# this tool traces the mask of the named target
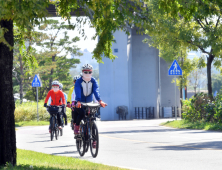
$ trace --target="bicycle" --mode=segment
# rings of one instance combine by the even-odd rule
[[[51,112],[47,111],[50,113],[50,131],[51,129],[50,138],[52,142],[53,139],[55,134],[56,141],[57,140],[58,140],[59,133],[59,129],[57,117],[57,113],[59,112],[61,118],[61,116],[62,106],[47,106],[47,108],[51,108],[50,111]],[[60,134],[62,137],[62,129],[60,129]],[[63,121],[62,118],[61,121]]]
[[[86,109],[85,110],[85,116],[81,122],[80,123],[80,134],[75,136],[76,142],[76,146],[80,156],[84,156],[84,154],[88,151],[89,145],[92,157],[94,158],[98,155],[99,143],[99,138],[98,129],[96,123],[95,124],[96,119],[95,115],[100,107],[100,104],[96,103],[82,103],[82,108]],[[97,143],[96,144],[95,147],[93,146],[93,142]]]

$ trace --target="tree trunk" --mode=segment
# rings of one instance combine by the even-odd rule
[[[20,67],[20,75],[21,73],[20,78],[20,83],[19,81],[20,89],[20,104],[22,104],[23,100],[23,84],[24,78],[23,65],[21,55],[19,55]]]
[[[6,44],[0,43],[0,92],[1,90],[0,97],[0,123],[1,127],[0,134],[0,166],[5,166],[6,162],[11,163],[14,165],[16,164],[16,147],[15,126],[14,114],[15,106],[13,94],[12,78],[13,60],[13,50],[9,51],[11,50],[5,45]],[[0,20],[0,25],[2,28],[6,28],[8,30],[5,34],[4,36],[7,42],[12,46],[14,45],[13,32],[13,22],[12,20],[8,21],[4,20]]]
[[[207,83],[208,89],[208,95],[211,96],[212,96],[212,87],[211,72],[211,65],[213,60],[215,56],[213,55],[209,55],[209,57],[207,59],[207,75],[208,85]]]

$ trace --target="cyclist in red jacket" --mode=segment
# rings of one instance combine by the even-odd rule
[[[49,105],[54,106],[61,106],[62,104],[63,108],[64,111],[64,107],[66,103],[65,98],[63,92],[59,90],[59,82],[57,81],[53,81],[52,84],[52,88],[48,93],[45,100],[44,105],[44,107],[47,107],[47,103],[50,96],[51,98],[51,104]],[[61,121],[59,113],[58,112],[57,117],[59,128],[61,128]],[[50,107],[48,111],[49,111],[50,114]]]

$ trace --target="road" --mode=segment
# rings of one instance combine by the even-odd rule
[[[222,133],[218,132],[197,130],[176,129],[160,126],[158,125],[162,122],[165,122],[170,119],[156,119],[152,120],[115,121],[97,121],[99,132],[100,141],[99,152],[97,158],[92,158],[89,150],[84,157],[80,157],[76,149],[73,132],[69,126],[64,127],[64,135],[57,140],[50,141],[50,136],[48,132],[48,126],[32,127],[20,127],[16,132],[17,148],[31,150],[56,155],[68,156],[88,160],[94,162],[99,163],[132,169],[163,170],[210,170],[208,169],[218,170],[222,170],[222,163],[221,159],[222,151]]]

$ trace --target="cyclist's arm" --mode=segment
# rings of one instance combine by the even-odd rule
[[[51,92],[49,91],[47,95],[44,103],[47,103],[50,96],[51,96]]]
[[[67,104],[69,101],[69,103],[73,102],[71,100],[72,93],[74,89],[74,86],[70,88],[68,95]]]
[[[65,98],[65,102],[67,105],[67,94],[65,93],[63,93]]]
[[[99,91],[99,87],[97,82],[93,77],[93,94],[94,94],[97,101],[100,101],[101,100]]]
[[[75,89],[76,101],[78,101],[76,102],[81,101],[81,79],[77,79],[76,81],[74,91]]]
[[[66,105],[66,104],[65,98],[63,92],[59,91],[61,92],[62,104]]]

